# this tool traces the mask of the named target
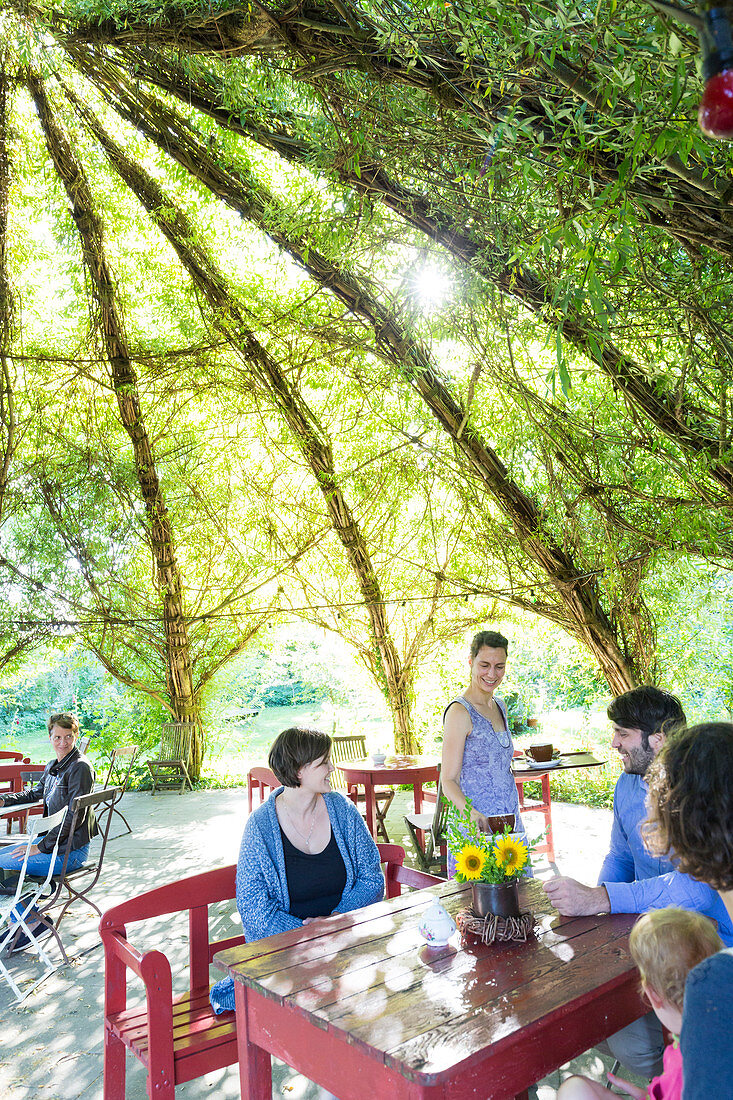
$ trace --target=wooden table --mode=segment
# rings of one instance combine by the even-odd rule
[[[345,776],[348,792],[362,784],[365,789],[365,808],[367,829],[376,840],[375,825],[375,786],[412,785],[415,810],[416,814],[422,812],[423,798],[423,783],[437,782],[440,766],[438,761],[426,757],[416,756],[387,756],[384,764],[376,765],[369,759],[354,761],[338,762],[337,766]],[[353,801],[357,802],[354,794]]]
[[[602,766],[605,762],[594,757],[591,753],[579,751],[560,753],[559,763],[551,762],[551,766],[528,765],[522,757],[515,757],[512,763],[512,770],[518,790],[521,810],[525,810],[523,783],[534,781],[541,781],[542,797],[540,803],[532,803],[527,809],[533,812],[540,812],[544,814],[546,829],[545,833],[546,839],[544,844],[534,848],[536,854],[546,853],[549,861],[554,864],[555,857],[551,813],[551,795],[549,781],[551,776],[569,768],[586,768]]]
[[[509,1100],[549,1073],[647,1011],[638,991],[639,978],[628,952],[628,937],[635,915],[562,918],[552,908],[537,880],[521,884],[523,903],[532,907],[538,921],[537,936],[527,942],[486,946],[473,940],[461,948],[457,934],[446,948],[427,948],[417,933],[418,918],[435,894],[453,915],[470,902],[470,887],[449,882],[352,912],[319,920],[302,928],[221,952],[214,957],[214,964],[232,975],[235,985],[241,1092],[245,1100],[271,1100],[271,1054],[344,1100],[361,1100],[365,1094],[387,1100]]]

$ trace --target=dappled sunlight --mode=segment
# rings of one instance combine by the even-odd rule
[[[564,962],[568,962],[575,957],[575,952],[570,942],[558,942],[558,943],[550,945],[548,949],[558,958]]]

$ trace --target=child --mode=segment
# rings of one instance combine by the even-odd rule
[[[631,954],[640,972],[642,990],[660,1021],[673,1035],[673,1042],[665,1049],[663,1073],[643,1089],[608,1072],[608,1079],[636,1100],[682,1100],[682,1065],[677,1037],[681,1029],[684,988],[688,972],[704,959],[720,950],[723,945],[711,921],[699,913],[671,907],[649,912],[639,918],[632,930],[629,941]],[[606,1087],[585,1077],[574,1076],[567,1079],[558,1090],[557,1100],[608,1100],[610,1095]]]

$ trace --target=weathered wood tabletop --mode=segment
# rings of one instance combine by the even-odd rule
[[[270,1054],[346,1100],[406,1098],[506,1100],[647,1011],[638,993],[638,975],[628,953],[628,937],[634,915],[565,918],[554,911],[536,880],[521,885],[523,902],[537,917],[536,935],[526,943],[484,945],[474,940],[461,944],[457,933],[446,948],[427,948],[417,932],[418,917],[436,894],[454,916],[470,902],[470,888],[450,882],[217,954],[214,962],[235,979],[242,1096],[250,1100],[271,1100]]]

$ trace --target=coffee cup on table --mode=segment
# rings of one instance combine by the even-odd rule
[[[548,762],[552,759],[553,749],[552,743],[532,744],[525,751],[526,755],[530,756],[536,763],[544,762]]]

